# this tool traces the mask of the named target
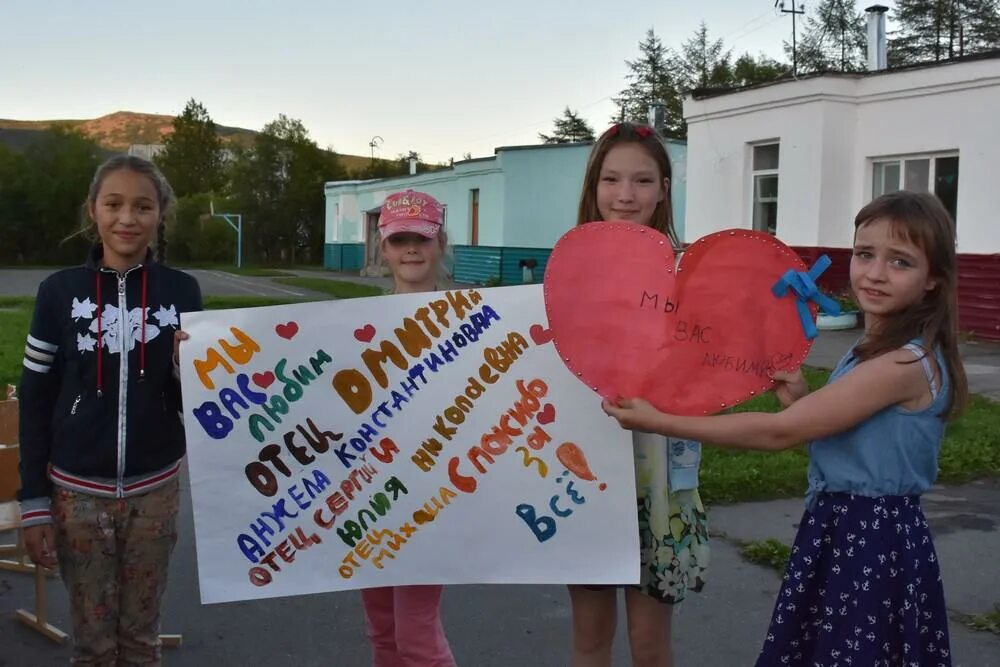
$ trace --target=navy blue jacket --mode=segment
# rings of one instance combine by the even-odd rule
[[[99,245],[93,249],[85,265],[56,272],[40,284],[25,351],[20,387],[21,507],[24,526],[51,522],[49,503],[53,485],[94,495],[118,498],[145,493],[176,477],[185,450],[184,431],[179,415],[181,408],[180,386],[173,360],[173,340],[180,313],[202,310],[200,287],[193,277],[155,262],[149,252],[143,262],[122,274],[99,263],[104,249]]]

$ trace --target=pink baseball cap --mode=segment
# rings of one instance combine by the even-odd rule
[[[380,236],[384,239],[394,234],[405,232],[412,232],[428,238],[436,238],[443,222],[443,207],[435,198],[427,194],[410,189],[391,195],[385,199],[382,205],[379,221]]]

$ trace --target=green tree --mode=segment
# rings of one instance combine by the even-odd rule
[[[400,154],[394,159],[375,159],[371,161],[362,169],[356,170],[349,174],[350,178],[367,179],[389,178],[408,175],[410,171],[409,161],[412,157],[417,160],[416,171],[422,173],[451,168],[450,164],[444,163],[432,164],[424,162],[417,151],[409,151],[407,155]]]
[[[890,41],[888,55],[891,66],[920,62],[937,61],[1000,48],[1000,11],[997,0],[898,0],[895,4],[894,17],[898,26]]]
[[[770,58],[762,54],[756,58],[746,52],[733,63],[731,79],[732,85],[739,87],[757,85],[777,80],[789,74],[791,69],[789,65]]]
[[[301,122],[281,114],[278,119],[267,124],[255,138],[252,148],[239,151],[235,157],[232,172],[232,191],[234,204],[244,216],[247,250],[249,255],[264,263],[317,261],[322,257],[325,229],[323,185],[327,181],[346,178],[346,173],[334,153],[320,149]]]
[[[821,0],[815,10],[806,17],[804,32],[797,46],[797,60],[800,71],[863,71],[866,67],[867,45],[866,18],[857,10],[855,0]],[[786,41],[784,47],[787,55],[791,57],[791,45]]]
[[[216,126],[205,107],[194,99],[190,99],[181,114],[173,118],[173,132],[166,137],[164,150],[156,160],[178,197],[219,190],[224,184],[223,153],[222,144],[217,132]]]
[[[17,209],[13,227],[16,246],[17,260],[32,263],[63,264],[80,262],[89,242],[88,236],[77,234],[85,227],[83,209],[91,179],[102,158],[102,152],[95,142],[68,127],[54,126],[37,140],[27,147],[20,162],[20,196],[15,198]]]
[[[619,108],[619,118],[613,118],[612,122],[625,120],[644,123],[648,122],[648,112],[651,106],[659,100],[665,104],[666,112],[665,130],[667,134],[679,137],[686,136],[686,124],[683,118],[682,99],[678,88],[679,83],[674,73],[676,69],[675,58],[671,51],[665,47],[651,28],[639,45],[640,55],[635,61],[625,61],[629,71],[626,76],[627,86],[614,101]]]
[[[585,120],[580,117],[567,106],[564,110],[562,117],[554,119],[554,128],[552,136],[539,133],[539,139],[545,143],[565,143],[587,141],[593,141],[595,137],[593,130]]]
[[[200,193],[179,197],[173,223],[168,230],[168,237],[170,244],[169,254],[173,262],[219,263],[234,264],[236,257],[236,234],[222,218],[209,216],[210,203],[214,203],[216,211],[227,212],[233,209],[233,205],[228,199],[207,193]]]
[[[23,156],[0,144],[0,263],[23,263],[27,254],[31,251],[30,217],[28,211],[24,182],[25,168]]]
[[[710,40],[706,23],[702,21],[698,29],[691,38],[683,43],[676,64],[680,89],[685,92],[693,89],[715,87],[726,87],[732,83],[731,51],[725,50],[722,39]]]

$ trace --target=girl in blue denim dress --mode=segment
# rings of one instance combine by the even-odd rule
[[[638,398],[604,406],[626,428],[704,440],[747,449],[782,450],[810,440],[807,504],[757,665],[945,667],[951,665],[947,618],[938,561],[919,497],[935,482],[945,422],[961,413],[969,393],[958,349],[956,266],[954,222],[933,195],[899,192],[875,199],[857,214],[850,277],[852,289],[865,316],[865,333],[838,364],[826,386],[810,395],[800,373],[776,375],[776,393],[786,409],[778,413],[739,413],[708,417],[683,417],[664,414]]]

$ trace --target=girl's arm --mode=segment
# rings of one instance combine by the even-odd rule
[[[21,488],[18,492],[24,528],[51,523],[49,503],[51,485],[47,474],[50,457],[53,411],[60,385],[61,365],[59,347],[64,338],[56,308],[56,289],[54,285],[55,276],[49,278],[39,286],[33,315],[26,343],[19,387],[19,432]]]
[[[604,410],[625,428],[747,449],[780,450],[848,430],[884,408],[925,396],[929,389],[921,363],[912,363],[915,355],[905,350],[896,350],[860,364],[844,376],[813,393],[803,397],[779,413],[736,413],[716,416],[692,417],[665,414],[641,399],[624,400],[615,405],[605,402]]]

